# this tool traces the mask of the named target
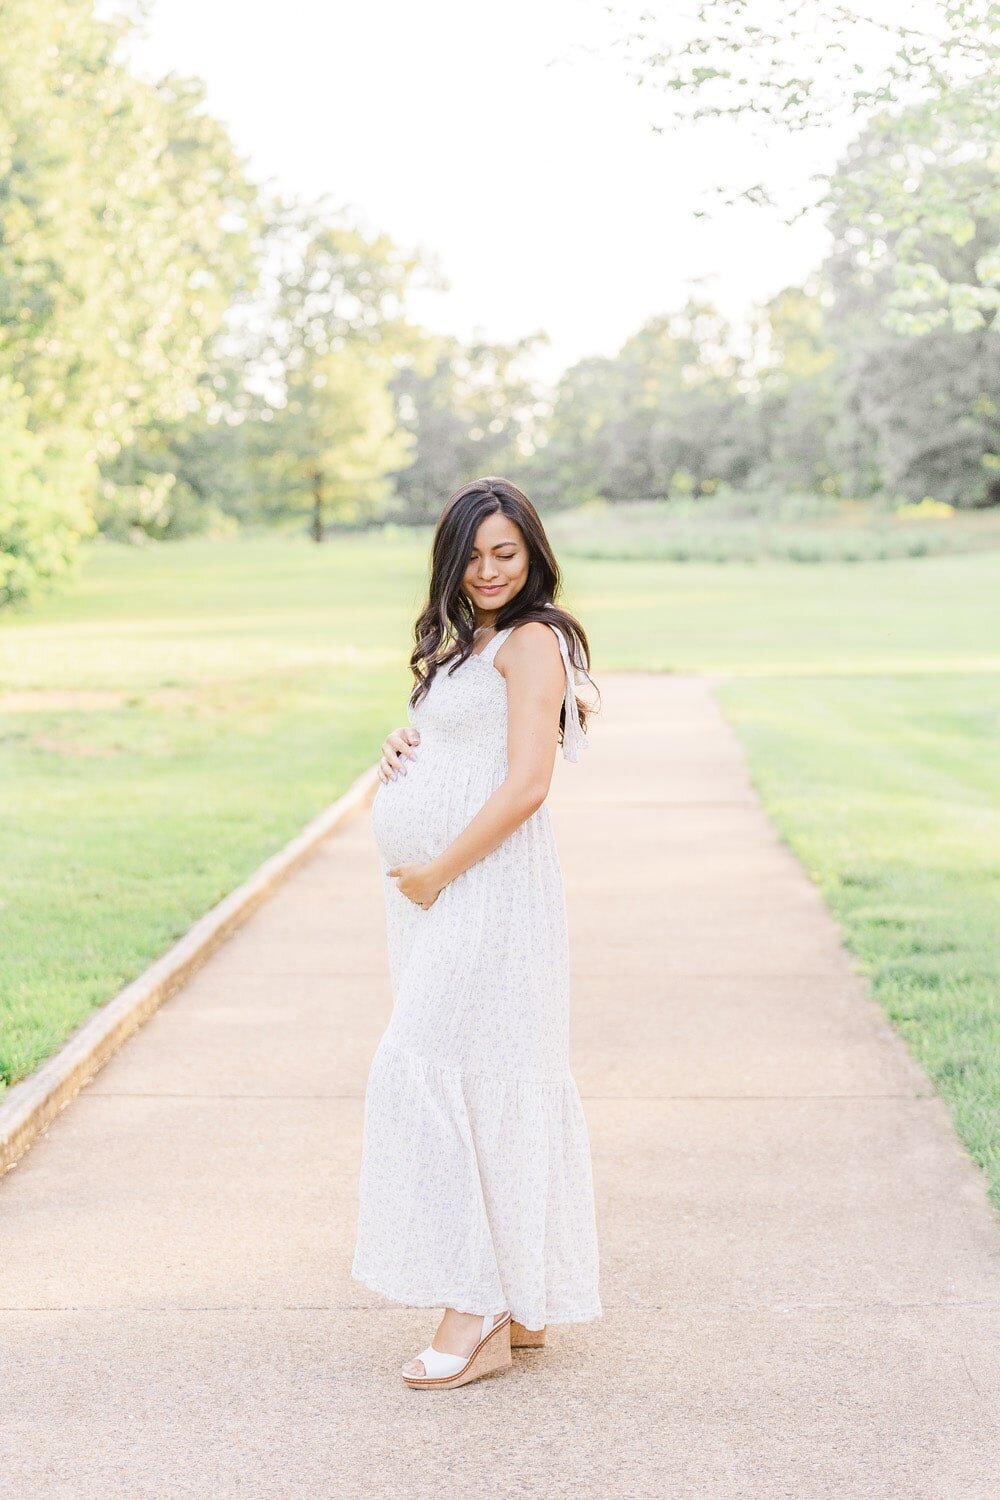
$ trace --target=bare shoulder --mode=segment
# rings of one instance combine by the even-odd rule
[[[547,651],[559,656],[559,650],[553,626],[538,620],[530,620],[514,627],[505,644],[517,651],[534,653]]]
[[[509,636],[498,651],[495,659],[498,669],[503,670],[509,665],[518,673],[527,668],[541,670],[554,676],[562,671],[561,655],[554,628],[543,621],[530,620],[514,627]]]

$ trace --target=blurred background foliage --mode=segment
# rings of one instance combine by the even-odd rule
[[[100,15],[91,0],[6,0],[0,25],[0,605],[15,602],[69,569],[83,537],[139,542],[263,526],[305,531],[319,542],[334,529],[432,521],[450,490],[478,473],[508,473],[548,513],[588,504],[594,537],[576,543],[624,556],[634,547],[673,559],[772,556],[794,561],[869,559],[994,544],[994,527],[927,525],[1000,505],[1000,206],[994,4],[939,4],[944,30],[936,39],[902,27],[876,69],[856,66],[850,85],[837,74],[842,34],[815,35],[816,77],[784,67],[780,26],[747,28],[746,7],[708,0],[688,52],[632,36],[633,61],[688,115],[761,113],[802,129],[829,105],[830,88],[859,121],[855,141],[822,186],[831,250],[805,286],[788,288],[734,328],[704,299],[650,318],[614,355],[582,359],[548,389],[529,374],[538,333],[512,345],[465,344],[417,326],[407,312],[412,289],[438,284],[436,267],[328,204],[282,201],[255,184],[196,80],[172,73],[151,84],[132,74],[127,58],[128,19]],[[818,15],[858,24],[849,11],[813,6]],[[794,29],[811,7],[798,1],[783,20]]]

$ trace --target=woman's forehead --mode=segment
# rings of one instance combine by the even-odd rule
[[[476,531],[474,544],[478,547],[487,547],[492,548],[515,542],[521,542],[523,538],[519,527],[506,516],[496,513],[483,519]]]

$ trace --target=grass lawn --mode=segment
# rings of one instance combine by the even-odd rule
[[[548,524],[549,535],[561,556],[688,562],[747,563],[768,559],[815,564],[849,563],[1000,548],[1000,509],[959,511],[927,501],[915,506],[900,506],[866,500],[824,498],[816,495],[734,492],[724,488],[710,496],[624,501],[592,500],[576,510],[555,515]]]
[[[15,790],[0,810],[0,1087],[29,1073],[91,1010],[116,992],[369,765],[387,728],[404,717],[410,630],[424,586],[427,541],[390,534],[336,538],[324,547],[277,538],[187,542],[146,549],[89,546],[77,583],[23,611],[0,616],[0,777]],[[592,636],[595,677],[616,667],[721,672],[723,704],[747,741],[756,782],[780,829],[820,883],[881,1000],[951,1105],[964,1141],[989,1172],[1000,1204],[1000,1007],[998,1003],[996,727],[1000,709],[1000,553],[980,552],[887,562],[798,566],[775,562],[709,564],[566,557],[567,597]]]
[[[88,549],[78,589],[0,620],[0,781],[12,791],[0,810],[0,1088],[33,1070],[93,1008],[108,999],[346,787],[370,762],[407,693],[406,643],[421,571],[411,548],[296,545],[256,540],[231,544],[194,543],[139,550],[117,547]]]
[[[988,1174],[992,1200],[1000,1209],[1000,755],[1000,675],[917,675],[728,682],[719,691],[723,706],[748,747],[754,780],[776,825],[819,885],[876,996],[948,1103],[964,1144]]]

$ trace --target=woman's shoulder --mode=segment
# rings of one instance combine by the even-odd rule
[[[559,654],[558,631],[553,621],[528,620],[512,626],[505,645],[513,647],[513,651],[528,652],[546,652]]]
[[[524,621],[515,623],[511,628],[511,638],[519,636],[523,639],[529,639],[540,640],[552,637],[553,631],[557,628],[554,621],[535,619],[529,619]]]
[[[557,629],[553,623],[539,620],[528,620],[513,626],[496,654],[496,666],[505,672],[506,667],[513,665],[515,669],[524,664],[530,663],[535,666],[544,661],[547,665],[546,670],[563,669]]]

